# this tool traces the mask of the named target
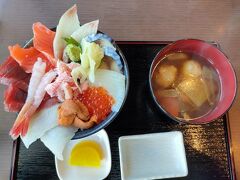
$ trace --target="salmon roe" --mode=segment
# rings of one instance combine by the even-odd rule
[[[98,122],[100,122],[106,118],[107,116],[111,111],[112,105],[114,104],[114,100],[112,96],[109,95],[107,90],[106,90],[102,87],[89,87],[87,90],[83,91],[83,93],[79,95],[79,100],[88,108],[90,115],[96,115],[98,119]]]

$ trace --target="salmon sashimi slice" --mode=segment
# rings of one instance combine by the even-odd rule
[[[10,129],[10,134],[14,140],[15,139],[21,134],[24,136],[25,133],[26,135],[26,132],[23,132],[24,129],[24,131],[28,128],[25,127],[28,126],[29,121],[29,117],[27,117],[25,116],[28,111],[32,108],[32,104],[34,103],[34,98],[35,94],[43,76],[44,76],[46,69],[46,63],[44,62],[39,58],[37,62],[34,65],[32,71],[33,69],[33,72],[30,81],[28,90],[28,94],[26,100],[26,101],[17,118],[11,130]]]
[[[63,52],[66,45],[66,43],[64,40],[64,38],[69,37],[71,36],[73,32],[77,30],[80,26],[80,24],[77,13],[77,7],[78,6],[74,5],[63,14],[60,19],[56,29],[56,34],[53,42],[54,56],[57,60],[58,59],[62,60]]]
[[[6,85],[10,85],[14,84],[14,86],[19,88],[27,92],[29,82],[30,78],[31,75],[25,72],[14,59],[10,56],[9,56],[0,67],[0,84]]]
[[[53,67],[51,63],[47,60],[46,60],[47,58],[40,52],[33,47],[27,48],[21,48],[20,45],[16,44],[16,45],[8,47],[10,52],[11,57],[23,68],[25,72],[30,73],[32,72],[33,66],[37,60],[37,58],[41,58],[42,59],[46,62],[47,66],[47,70],[52,69]]]
[[[19,112],[23,106],[25,102],[27,96],[27,92],[24,91],[15,86],[16,85],[10,84],[6,90],[5,89],[4,96],[4,107],[6,111],[11,112]]]
[[[54,58],[53,47],[53,41],[55,36],[55,32],[50,30],[46,26],[39,22],[35,23],[34,22],[32,29],[33,27],[33,32],[34,36],[33,39],[33,43],[35,48],[46,56],[53,66],[57,65],[56,64],[56,59]]]

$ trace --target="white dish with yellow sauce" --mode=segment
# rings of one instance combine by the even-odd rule
[[[76,180],[80,179],[85,180],[92,180],[103,179],[107,177],[110,172],[111,168],[111,155],[109,139],[107,134],[105,130],[102,130],[92,135],[81,139],[75,140],[71,140],[66,146],[63,153],[64,160],[62,161],[55,157],[55,164],[57,173],[60,180]],[[71,155],[75,165],[70,165],[70,161]],[[84,154],[86,155],[81,154],[77,155],[77,153],[85,153],[90,152],[90,154]],[[90,162],[87,162],[87,158],[81,159],[88,156]],[[100,160],[100,166],[98,161]],[[72,151],[74,152],[72,155]]]

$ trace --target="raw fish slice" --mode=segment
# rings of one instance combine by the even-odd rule
[[[65,147],[67,143],[71,140],[78,128],[72,127],[66,127],[58,126],[48,131],[40,138],[41,140],[44,144],[58,159],[63,160],[63,156],[62,154]]]
[[[10,84],[6,90],[5,89],[4,96],[4,105],[5,111],[12,112],[19,112],[23,106],[27,96],[27,93],[20,89],[14,85]]]
[[[104,59],[103,57],[102,62],[99,68],[100,69],[106,69],[118,72],[118,73],[122,73],[122,71],[121,71],[119,66],[117,64],[112,58],[108,56],[104,56]]]
[[[80,27],[80,24],[77,13],[77,7],[78,6],[74,5],[63,14],[59,21],[59,23],[56,30],[56,34],[53,42],[54,56],[56,59],[60,59],[61,60],[63,55],[63,51],[66,45],[66,44],[63,38],[71,36],[72,33]]]
[[[18,116],[11,130],[10,129],[10,134],[14,140],[15,139],[21,134],[23,136],[26,134],[28,125],[29,123],[29,118],[31,117],[25,117],[26,113],[30,110],[34,101],[34,96],[39,84],[40,84],[41,80],[45,73],[46,67],[46,63],[42,62],[41,58],[40,60],[39,58],[38,61],[34,64],[33,68],[33,72],[31,77],[29,85],[27,98],[25,103]]]
[[[30,74],[27,74],[19,65],[11,56],[9,56],[0,67],[0,83],[5,85],[9,85],[13,84],[17,87],[25,91],[27,91],[29,81],[30,77]]]
[[[81,26],[75,31],[73,33],[71,36],[73,38],[78,42],[81,42],[82,39],[87,36],[92,34],[96,34],[98,29],[99,20],[96,20],[85,24]]]
[[[125,76],[120,73],[114,71],[101,69],[98,69],[96,72],[95,81],[92,85],[96,86],[100,86],[104,87],[115,100],[115,103],[112,108],[112,111],[118,112],[123,102],[125,94]]]
[[[21,137],[21,138],[23,142],[27,149],[33,142],[34,142],[41,137],[49,130],[57,126],[57,120],[58,118],[57,109],[59,105],[60,104],[57,104],[53,106],[45,109],[43,109],[36,113],[32,117],[30,121],[29,128],[27,134],[23,137]]]
[[[86,37],[86,40],[89,42],[94,42],[98,40],[104,40],[108,41],[111,45],[110,46],[114,48],[112,44],[109,42],[112,42],[112,38],[109,36],[105,34],[99,33],[97,34],[91,34]]]
[[[33,24],[33,32],[34,36],[33,39],[33,43],[35,48],[46,56],[53,66],[57,65],[56,64],[56,59],[54,58],[53,47],[53,41],[55,36],[55,32],[49,29],[44,25],[39,22]]]
[[[116,49],[111,42],[105,39],[100,39],[96,41],[94,41],[102,47],[109,47],[115,50],[116,50]]]
[[[121,70],[123,66],[121,60],[120,56],[118,54],[115,49],[111,47],[106,47],[106,46],[102,49],[104,49],[104,54],[107,56],[111,57],[116,63],[120,69]]]
[[[37,50],[33,47],[27,48],[21,48],[17,43],[16,45],[8,47],[10,52],[11,57],[13,57],[24,70],[25,72],[30,73],[32,72],[33,66],[37,60],[37,58],[40,58],[47,63],[47,70],[52,69],[52,65],[51,64],[42,53]]]

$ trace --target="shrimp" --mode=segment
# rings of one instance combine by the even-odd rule
[[[28,130],[29,123],[33,114],[35,113],[37,109],[40,105],[46,93],[45,88],[46,85],[52,82],[52,81],[56,76],[56,72],[52,70],[45,74],[46,67],[46,63],[42,62],[42,60],[38,58],[38,61],[34,64],[32,77],[31,77],[28,91],[28,95],[26,101],[17,118],[10,132],[10,134],[14,140],[16,138],[20,135],[25,136]]]
[[[46,68],[46,63],[42,62],[43,61],[39,58],[38,58],[37,62],[34,64],[32,74],[29,85],[27,98],[25,103],[23,107],[19,113],[17,118],[11,130],[10,131],[10,135],[11,135],[13,139],[15,139],[20,135],[23,128],[24,125],[25,127],[25,117],[24,117],[26,113],[30,108],[34,100],[34,95],[41,80],[45,72]]]

